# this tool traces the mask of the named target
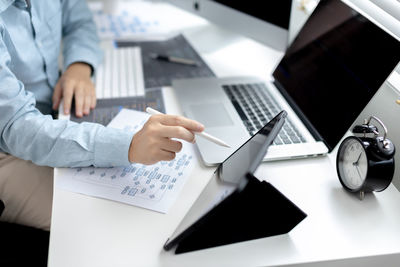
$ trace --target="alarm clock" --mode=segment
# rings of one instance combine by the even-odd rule
[[[395,148],[393,144],[387,137],[387,129],[380,119],[372,115],[364,124],[355,126],[352,131],[354,135],[345,138],[339,147],[336,162],[336,166],[339,179],[344,188],[350,192],[359,193],[360,199],[363,200],[365,192],[382,191],[388,187],[393,179],[394,171],[394,160]],[[371,124],[372,119],[376,121],[382,126],[384,133],[381,137],[377,127]]]

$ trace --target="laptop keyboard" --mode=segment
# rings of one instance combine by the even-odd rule
[[[260,129],[269,121],[282,110],[267,90],[266,85],[262,83],[254,83],[250,84],[246,84],[224,85],[222,86],[242,120],[251,137]],[[290,120],[287,119],[281,131],[274,141],[274,145],[290,144],[303,143],[307,141],[305,139],[294,126]]]

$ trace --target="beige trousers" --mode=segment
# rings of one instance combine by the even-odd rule
[[[0,152],[0,199],[4,202],[5,206],[3,213],[0,217],[0,221],[11,222],[34,227],[46,230],[50,230],[53,189],[53,168],[48,167],[38,166],[29,161],[26,161]]]

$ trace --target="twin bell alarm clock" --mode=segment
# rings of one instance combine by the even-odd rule
[[[354,136],[350,136],[344,139],[339,147],[337,156],[336,165],[338,176],[341,183],[345,189],[351,192],[358,193],[361,200],[363,199],[366,192],[379,191],[385,190],[390,184],[393,178],[395,167],[394,159],[395,149],[394,145],[387,137],[387,129],[380,119],[372,115],[364,124],[355,126],[352,130]],[[382,136],[376,126],[370,123],[375,120],[383,130]]]

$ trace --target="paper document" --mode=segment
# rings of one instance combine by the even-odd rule
[[[92,196],[113,200],[161,212],[165,214],[177,198],[192,170],[197,161],[194,153],[193,144],[183,141],[183,146],[182,151],[178,153],[173,161],[168,162],[164,161],[153,165],[134,164],[124,167],[98,168],[91,167],[83,168],[62,168],[58,169],[57,182],[56,186],[63,189]],[[123,129],[129,131],[136,132],[140,130],[149,117],[147,113],[126,109],[122,109],[120,113],[112,120],[108,127]]]
[[[97,26],[98,34],[101,39],[110,39],[151,40],[163,40],[171,37],[175,35],[180,31],[188,27],[198,26],[206,23],[203,19],[165,3],[144,1],[137,0],[131,1],[105,0],[101,2],[89,2],[89,7],[92,12],[94,20]]]

